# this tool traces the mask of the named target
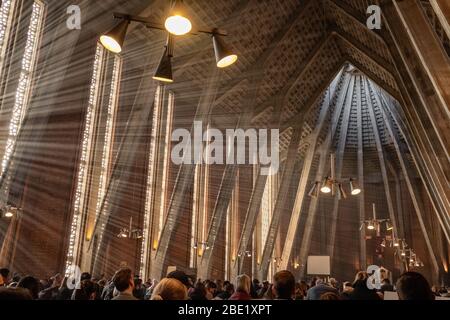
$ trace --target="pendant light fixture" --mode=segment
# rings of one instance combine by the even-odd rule
[[[177,36],[184,35],[188,33],[192,30],[192,24],[190,20],[186,16],[185,18],[186,10],[184,4],[182,0],[173,1],[171,10],[169,16],[165,21],[165,27],[168,32],[172,34]]]
[[[219,34],[217,29],[214,29],[212,34],[213,44],[216,59],[216,63],[217,67],[221,68],[225,68],[232,65],[233,64],[237,61],[238,57],[235,53],[234,55],[231,50],[226,45],[222,38]]]
[[[108,50],[114,53],[120,53],[122,50],[129,23],[136,22],[143,24],[148,28],[160,30],[167,30],[169,34],[179,36],[189,33],[194,35],[203,34],[208,34],[212,36],[217,68],[224,68],[233,64],[237,61],[238,57],[225,43],[222,38],[228,34],[216,28],[207,30],[195,30],[195,33],[191,32],[192,28],[192,23],[185,15],[186,11],[182,0],[177,0],[172,2],[170,14],[163,25],[145,17],[135,16],[119,13],[114,13],[114,18],[123,20],[111,30],[100,37],[100,43]],[[171,59],[173,56],[173,45],[170,36],[169,41],[153,78],[158,81],[169,83],[173,82]]]
[[[332,189],[332,180],[328,177],[326,177],[323,182],[322,186],[320,190],[323,193],[331,193]]]
[[[335,169],[335,155],[331,152],[330,157],[331,176],[327,176],[320,182],[316,182],[309,193],[309,196],[313,197],[317,197],[319,193],[315,190],[319,188],[319,184],[321,184],[320,188],[320,192],[326,194],[330,194],[334,196],[337,193],[339,200],[347,198],[347,194],[344,188],[344,184],[350,182],[350,195],[357,195],[361,192],[361,188],[357,184],[353,178],[347,179],[343,178],[337,179]]]
[[[351,178],[350,179],[350,186],[351,194],[353,195],[357,195],[361,193],[361,190],[356,182]]]
[[[101,44],[108,50],[114,53],[120,53],[122,50],[125,38],[130,20],[125,19],[118,24],[108,32],[101,36],[100,39]]]
[[[169,34],[163,55],[160,61],[155,73],[153,77],[154,80],[157,80],[162,82],[171,83],[173,82],[172,63],[171,61],[173,56],[173,40],[171,35]]]
[[[393,230],[393,226],[391,222],[390,221],[386,221],[386,230],[389,231]]]

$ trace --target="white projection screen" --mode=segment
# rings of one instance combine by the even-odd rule
[[[330,275],[330,256],[308,256],[307,265],[307,274],[310,275]]]

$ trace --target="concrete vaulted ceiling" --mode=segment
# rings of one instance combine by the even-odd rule
[[[173,63],[174,83],[167,88],[175,93],[174,127],[189,128],[197,116],[219,129],[236,127],[279,128],[282,165],[279,175],[281,183],[277,193],[259,272],[264,277],[278,236],[282,245],[278,254],[284,256],[282,268],[295,258],[304,263],[307,254],[330,254],[338,267],[337,277],[348,280],[355,270],[365,266],[365,241],[359,230],[360,222],[370,215],[372,203],[376,203],[379,217],[397,219],[399,236],[422,243],[420,255],[436,276],[443,268],[437,251],[443,237],[450,239],[450,197],[448,190],[450,136],[444,112],[436,107],[442,99],[417,56],[419,51],[401,34],[406,27],[401,23],[397,7],[413,2],[422,5],[438,42],[442,44],[447,58],[450,51],[447,29],[440,26],[429,1],[378,0],[383,12],[382,30],[369,30],[366,25],[368,0],[186,0],[188,15],[197,28],[219,27],[229,34],[225,39],[239,57],[237,64],[222,70],[216,68],[211,38],[206,35],[176,37]],[[124,64],[123,83],[119,97],[120,111],[117,132],[119,146],[115,162],[122,170],[113,170],[107,201],[114,202],[115,221],[109,224],[110,242],[117,241],[117,227],[132,215],[140,221],[145,198],[147,154],[149,115],[154,86],[151,75],[160,59],[166,39],[166,33],[133,23],[129,29],[122,55]],[[170,172],[171,195],[157,250],[153,251],[151,277],[160,278],[169,263],[183,263],[190,244],[177,241],[176,226],[186,227],[186,195],[190,195],[194,173],[193,166],[182,166]],[[161,24],[169,9],[169,0],[107,0],[90,2],[80,40],[82,61],[91,60],[95,43],[92,36],[103,33],[115,24],[112,11],[146,16]],[[61,190],[57,203],[65,205],[69,217],[78,158],[76,154],[80,135],[78,121],[73,130],[73,153],[63,154],[65,179],[60,178],[42,164],[29,169],[25,160],[17,171],[25,178],[18,188],[28,189],[28,182],[44,176],[47,190]],[[215,196],[208,218],[207,242],[211,248],[222,248],[219,228],[224,222],[238,169],[228,165],[210,183]],[[339,176],[357,178],[363,186],[363,196],[339,201],[332,197],[320,197],[318,202],[307,196],[310,187],[329,173],[329,153],[335,153]],[[239,209],[242,218],[238,250],[243,253],[250,246],[267,178],[256,174],[253,187],[241,181],[250,200]],[[34,157],[40,152],[49,153],[47,143],[56,139],[50,130],[41,138],[31,129],[18,152]],[[198,268],[199,276],[205,278],[211,276],[211,269],[220,263],[215,250],[209,250],[201,258]],[[47,105],[42,93],[56,90],[37,80],[37,96]],[[62,102],[48,112],[61,112],[61,105],[67,104],[66,95],[61,93]],[[440,226],[445,234],[441,239],[431,231],[433,226]],[[118,242],[114,246],[122,251],[139,252]],[[77,120],[84,115],[82,100],[76,107]],[[62,264],[66,254],[62,249],[53,265]],[[38,205],[41,212],[58,211],[43,203]],[[66,241],[55,225],[56,242]],[[47,58],[51,56],[53,44],[43,48]],[[30,188],[30,197],[42,198],[38,191]],[[109,254],[104,241],[97,251]],[[74,65],[78,68],[79,59],[68,55]],[[85,74],[88,84],[90,67],[86,65]],[[90,54],[85,51],[86,43],[92,44]],[[51,68],[50,59],[44,59],[47,68]],[[190,231],[181,230],[188,240]],[[98,224],[94,233],[103,232]],[[43,131],[51,127],[42,122]],[[67,80],[66,86],[72,90],[72,83]],[[53,150],[61,153],[61,144]]]
[[[338,96],[345,86],[352,99],[347,110],[343,109],[335,129],[336,133],[329,147],[329,151],[337,150],[341,143],[348,154],[358,154],[358,126],[362,127],[360,151],[364,152],[364,166],[373,170],[366,179],[371,183],[384,183],[386,210],[392,214],[388,197],[389,189],[382,177],[387,178],[386,169],[378,163],[380,152],[386,150],[388,154],[396,149],[391,135],[398,137],[398,142],[404,144],[404,137],[393,121],[390,133],[386,125],[386,117],[393,119],[389,112],[396,113],[398,121],[403,121],[400,105],[404,103],[404,91],[399,68],[393,52],[393,40],[385,26],[380,30],[369,30],[366,25],[368,1],[332,0],[211,1],[207,3],[193,0],[189,2],[189,12],[195,25],[218,26],[230,33],[226,39],[239,56],[239,62],[217,74],[209,38],[195,37],[183,37],[177,40],[175,45],[174,74],[176,81],[170,88],[178,94],[178,101],[204,99],[205,93],[210,94],[213,107],[209,119],[215,127],[224,128],[233,126],[242,114],[251,114],[250,121],[243,125],[258,128],[277,127],[281,128],[280,142],[284,158],[288,158],[290,145],[293,140],[305,141],[299,144],[296,157],[302,163],[307,157],[308,143],[317,126],[321,111],[332,91]],[[156,42],[161,40],[161,36],[138,25],[131,31],[130,42],[145,40]],[[164,230],[158,254],[162,266],[172,236],[169,230]],[[167,9],[165,3],[154,1],[147,12],[154,17]],[[333,125],[331,121],[325,121],[323,130],[319,130],[317,137],[318,147],[326,140],[326,133]],[[399,171],[404,163],[395,157],[387,156],[390,172]],[[313,157],[311,164],[310,184],[319,165],[317,157]],[[169,208],[168,221],[176,221],[179,215],[177,209]],[[221,222],[225,213],[214,211],[212,221]],[[218,198],[217,208],[225,208],[228,197]],[[217,237],[217,230],[209,229],[209,239],[214,243]],[[353,173],[344,168],[349,174],[356,174],[355,162],[347,161],[347,166],[355,168]],[[232,185],[234,171],[229,172],[230,177],[222,180]],[[210,257],[205,257],[206,263],[205,271],[208,275]],[[406,160],[410,166],[413,162],[409,155]],[[356,104],[357,99],[363,101],[360,106]],[[156,64],[159,57],[159,52],[154,58]],[[204,88],[206,83],[210,86],[207,92]],[[306,199],[302,206],[310,205]],[[352,89],[348,89],[348,83],[352,83]],[[340,142],[342,134],[347,138]],[[363,119],[358,123],[359,113]],[[384,110],[383,103],[389,108]],[[345,74],[351,74],[349,79]]]

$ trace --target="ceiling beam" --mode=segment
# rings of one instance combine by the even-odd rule
[[[291,76],[284,87],[275,95],[259,106],[256,112],[256,116],[259,115],[270,107],[274,105],[276,101],[281,99],[282,103],[281,108],[285,105],[286,98],[300,78],[302,77],[304,73],[315,60],[319,53],[321,53],[324,47],[332,37],[332,33],[328,32],[327,34],[323,36],[320,40],[314,47],[305,59],[302,60],[295,74]]]
[[[347,17],[358,24],[361,27],[361,31],[363,28],[365,33],[368,30],[367,26],[367,19],[368,17],[364,15],[359,11],[355,9],[344,1],[340,0],[328,0],[326,1],[336,8]],[[386,44],[384,39],[379,30],[375,29],[368,32],[372,35],[385,44]]]
[[[350,84],[346,93],[344,105],[343,115],[341,127],[338,144],[336,152],[336,175],[334,178],[337,180],[341,179],[343,164],[345,149],[346,144],[352,106],[353,95],[355,83],[355,77],[351,77]],[[330,237],[327,243],[327,252],[330,257],[331,265],[333,265],[334,254],[336,233],[340,199],[339,199],[338,195],[334,195],[334,201],[333,210],[331,216],[331,224]]]
[[[400,164],[405,180],[416,214],[432,263],[435,274],[439,274],[440,269],[438,265],[437,259],[428,233],[433,231],[427,229],[424,220],[424,211],[422,203],[420,200],[420,193],[417,188],[416,184],[413,183],[412,178],[412,171],[404,157],[407,151],[401,144],[399,135],[395,129],[392,121],[389,117],[386,110],[387,106],[377,97],[377,103],[383,116],[383,119],[389,134],[390,135],[394,145],[396,154]]]
[[[365,198],[364,175],[364,160],[363,137],[363,126],[362,113],[361,80],[361,76],[357,76],[356,87],[357,116],[357,138],[358,142],[357,159],[358,179],[358,183],[361,189],[358,201],[358,206],[360,225],[362,225],[366,219],[365,214]],[[360,270],[367,270],[367,258],[366,237],[366,233],[365,228],[361,228],[359,233],[360,265]]]
[[[364,44],[357,40],[353,37],[340,28],[338,27],[334,27],[333,30],[339,37],[341,39],[350,46],[356,49],[367,57],[373,61],[382,69],[388,73],[394,78],[395,72],[396,72],[395,68],[390,61],[389,61],[375,53],[371,53],[370,49]]]
[[[348,57],[343,57],[330,72],[327,76],[325,81],[320,85],[307,101],[300,112],[289,120],[283,123],[279,131],[284,131],[285,129],[293,126],[303,115],[308,113],[318,102],[318,100],[322,97],[324,92],[326,91],[330,84],[336,77],[339,73],[343,67],[348,61]]]
[[[376,96],[376,92],[373,92],[369,82],[366,78],[364,82],[365,91],[367,95],[368,99],[367,99],[369,115],[370,119],[375,140],[378,158],[382,176],[383,180],[384,188],[388,209],[390,219],[393,226],[393,234],[395,238],[399,239],[399,232],[397,220],[395,214],[395,210],[393,206],[389,181],[386,166],[386,162],[381,140],[379,130],[375,113],[375,107],[372,102],[372,94]],[[400,265],[401,272],[403,272],[405,267],[402,262]]]
[[[308,8],[315,2],[312,0],[304,0],[304,4],[299,6],[296,12],[292,17],[281,30],[277,33],[269,46],[265,50],[258,58],[255,62],[250,65],[247,69],[241,72],[239,76],[234,79],[225,86],[223,90],[220,90],[217,100],[222,101],[226,95],[227,95],[234,90],[232,89],[238,87],[241,82],[250,78],[255,72],[259,72],[260,68],[268,61],[278,48],[286,39],[290,34],[292,30],[300,19],[303,18]],[[260,76],[262,77],[264,73]]]
[[[271,221],[264,247],[259,270],[259,276],[261,279],[266,277],[269,265],[272,259],[272,254],[275,243],[280,220],[281,216],[283,212],[289,195],[290,185],[288,182],[295,174],[297,159],[298,147],[300,143],[302,130],[301,128],[295,128],[291,138],[286,159],[281,176],[281,183],[278,189],[276,200],[271,217]]]

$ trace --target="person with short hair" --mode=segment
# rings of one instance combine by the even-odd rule
[[[286,270],[278,271],[274,276],[273,281],[273,288],[272,288],[275,299],[282,300],[292,300],[295,294],[295,278],[291,272]]]
[[[189,296],[190,300],[198,300],[202,301],[203,300],[207,300],[207,296],[206,298],[207,292],[205,286],[201,281],[197,281],[197,282],[192,290],[189,291]]]
[[[39,289],[39,280],[31,276],[24,276],[19,282],[17,286],[18,288],[22,288],[27,289],[30,293],[33,300],[34,300],[38,299]]]
[[[116,296],[111,300],[137,300],[133,295],[134,284],[132,271],[128,268],[124,268],[117,271],[113,277],[113,281],[115,289],[120,293]]]
[[[430,288],[428,281],[419,273],[410,271],[403,273],[397,281],[396,286],[397,292],[400,300],[433,300],[436,298]]]
[[[213,282],[211,281],[207,283],[205,287],[206,289],[206,297],[208,300],[212,300],[214,297],[217,289],[217,285]]]
[[[86,279],[86,280],[81,281],[80,285],[80,289],[75,290],[74,295],[71,300],[97,300],[98,284]]]
[[[158,284],[155,288],[151,297],[151,300],[187,300],[188,296],[187,295],[187,289],[185,285],[178,280],[174,278],[163,278]]]
[[[219,293],[217,295],[214,299],[217,300],[228,300],[234,293],[234,285],[229,282],[226,282],[224,285],[223,290]]]
[[[237,284],[235,293],[231,296],[229,300],[251,300],[250,292],[251,288],[251,281],[250,277],[244,274],[238,276],[236,282]]]
[[[319,278],[319,279],[316,280],[315,286],[311,287],[307,292],[306,300],[320,300],[321,295],[325,293],[330,292],[337,294],[338,294],[338,291],[334,288],[326,284],[323,280]]]

